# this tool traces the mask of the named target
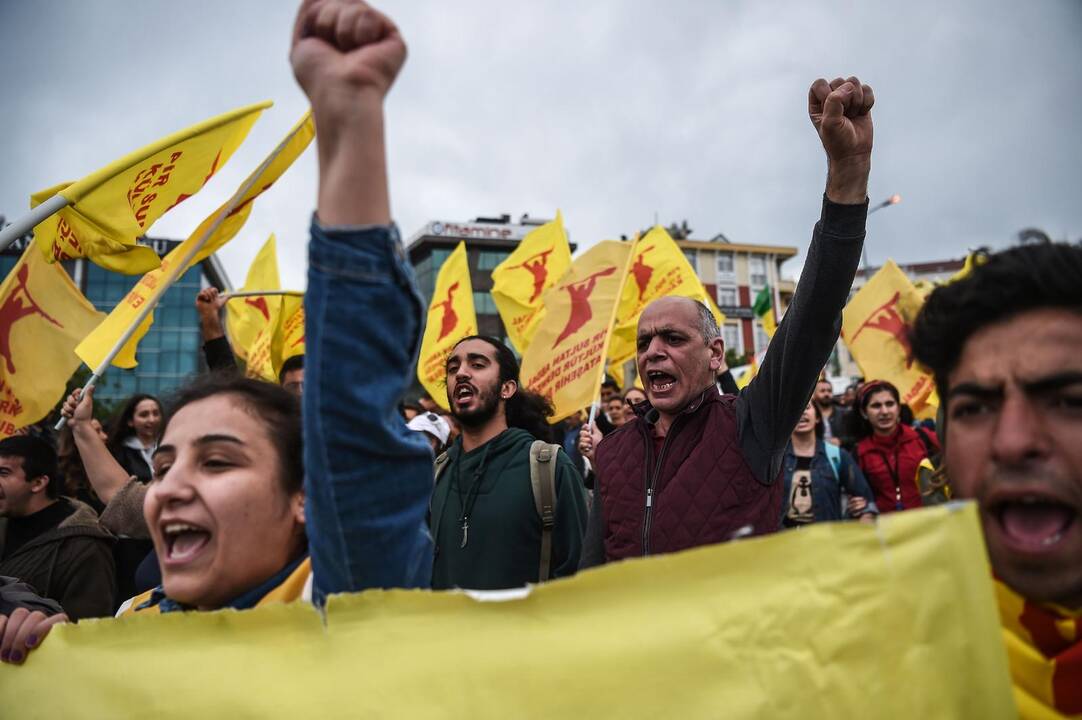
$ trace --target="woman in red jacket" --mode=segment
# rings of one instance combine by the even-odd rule
[[[899,393],[895,386],[885,381],[870,381],[860,389],[857,401],[858,414],[853,415],[859,426],[857,437],[861,438],[856,447],[857,460],[874,493],[876,503],[882,513],[918,508],[923,504],[916,478],[919,465],[924,458],[940,452],[940,444],[935,434],[929,430],[917,430],[900,422],[901,408]]]

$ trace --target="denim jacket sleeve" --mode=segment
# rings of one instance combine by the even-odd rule
[[[433,547],[425,518],[432,486],[433,458],[425,438],[407,429],[396,408],[412,376],[419,348],[422,304],[396,227],[322,228],[313,218],[306,297],[306,349],[303,403],[306,519],[317,604],[329,594],[374,588],[430,586]]]
[[[867,502],[866,512],[878,515],[879,511],[874,499],[874,495],[860,468],[851,455],[843,449],[840,453],[843,482],[849,494],[863,497]]]

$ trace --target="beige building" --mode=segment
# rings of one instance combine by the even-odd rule
[[[774,297],[776,316],[779,322],[792,296],[795,286],[792,280],[782,279],[781,268],[784,262],[798,254],[797,247],[732,243],[720,235],[712,240],[676,240],[706,288],[726,316],[723,334],[726,347],[738,354],[754,354],[767,348],[768,339],[759,319],[754,316],[752,309],[756,296],[765,286],[769,286]]]

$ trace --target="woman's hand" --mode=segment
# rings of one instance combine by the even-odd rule
[[[25,608],[17,608],[7,617],[0,615],[0,661],[12,664],[21,664],[30,652],[41,644],[53,626],[70,621],[64,613],[48,616],[39,611],[30,611]]]
[[[84,423],[88,423],[93,417],[93,400],[94,386],[91,386],[85,393],[80,389],[75,389],[64,402],[61,411],[62,416],[66,419],[73,432]]]

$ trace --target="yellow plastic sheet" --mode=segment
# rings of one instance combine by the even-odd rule
[[[875,527],[856,524],[825,524],[768,537],[612,565],[532,589],[524,598],[482,602],[466,594],[417,591],[376,591],[332,598],[325,627],[316,610],[301,603],[246,612],[188,613],[91,622],[59,627],[22,667],[0,667],[0,707],[21,718],[178,717],[452,717],[907,718],[1016,718],[985,554],[974,507],[957,505],[889,515]]]

